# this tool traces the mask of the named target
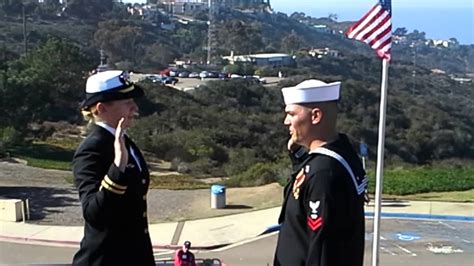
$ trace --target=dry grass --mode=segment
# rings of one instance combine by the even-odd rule
[[[283,194],[282,193],[283,188],[277,183],[270,184],[258,187],[232,188],[228,188],[226,191],[226,208],[222,209],[214,209],[210,208],[210,194],[207,190],[203,193],[195,193],[199,191],[190,191],[186,194],[188,205],[184,207],[181,203],[173,212],[169,212],[159,218],[150,222],[178,221],[183,220],[192,220],[233,214],[281,206]]]

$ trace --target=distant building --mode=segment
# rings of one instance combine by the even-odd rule
[[[392,35],[392,39],[394,44],[401,44],[399,45],[406,44],[408,41],[406,36]]]
[[[317,31],[317,32],[324,33],[332,33],[332,31],[327,25],[321,24],[317,24],[319,25],[313,25],[313,29]]]
[[[199,2],[175,2],[175,3],[171,5],[173,14],[186,15],[190,15],[198,11],[205,10],[209,7],[208,6],[207,3]]]
[[[459,82],[461,84],[467,83],[471,83],[472,81],[472,79],[467,78],[463,78],[451,77],[454,81]]]
[[[254,65],[261,66],[268,66],[275,67],[290,66],[294,64],[294,58],[290,55],[282,53],[267,53],[259,54],[239,55],[235,55],[234,56],[232,52],[230,56],[224,56],[221,58],[228,60],[230,64],[241,63],[250,63]]]
[[[446,72],[440,69],[431,69],[431,73],[436,74],[446,74]]]
[[[439,40],[431,39],[433,40],[428,40],[424,43],[427,45],[433,47],[445,47],[443,48],[453,47],[457,46],[457,43],[455,41],[449,40]]]
[[[327,48],[324,48],[312,49],[308,51],[309,55],[310,55],[313,57],[321,58],[325,56],[327,56],[336,57],[336,58],[341,56],[340,52],[338,50],[330,49],[326,47]]]
[[[159,0],[159,2],[165,6],[167,10],[172,10],[172,6],[177,6],[178,14],[184,14],[193,8],[208,8],[209,0]],[[246,7],[259,6],[263,4],[270,6],[270,0],[216,0],[215,2],[220,6],[226,8]],[[204,7],[199,7],[202,5]]]

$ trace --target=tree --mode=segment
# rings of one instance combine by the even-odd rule
[[[143,60],[142,65],[153,69],[162,69],[167,67],[171,63],[179,56],[177,51],[174,48],[164,44],[158,43],[153,44],[153,45],[146,48],[145,55]]]
[[[20,59],[9,63],[7,86],[2,89],[2,103],[0,110],[3,114],[0,119],[0,127],[7,125],[13,126],[17,130],[24,132],[28,123],[33,122],[41,122],[47,120],[74,120],[78,118],[78,104],[83,97],[85,71],[91,68],[90,59],[83,55],[78,47],[63,40],[51,38],[42,46]]]
[[[292,31],[291,33],[283,38],[281,42],[281,45],[284,50],[285,51],[291,54],[293,54],[297,51],[298,51],[300,47],[304,44],[304,40],[298,35],[297,35],[295,31]]]
[[[404,27],[400,27],[402,28],[396,28],[395,32],[394,30],[394,35],[401,36],[405,36],[407,33],[408,32],[406,28]]]
[[[338,15],[335,13],[331,13],[328,15],[328,19],[335,21],[339,20],[338,19]]]
[[[112,11],[114,3],[114,0],[68,0],[66,12],[71,15],[83,19],[91,19],[96,20],[101,17],[102,14]]]
[[[232,51],[237,54],[249,54],[261,50],[263,47],[261,28],[260,24],[256,23],[246,23],[242,21],[238,20],[230,20],[224,22],[218,29],[218,35],[221,45],[222,43],[221,49],[225,50],[228,54],[231,50]]]
[[[122,61],[129,61],[135,63],[137,62],[139,56],[138,51],[138,45],[143,39],[143,31],[141,27],[129,25],[122,21],[114,20],[108,20],[99,23],[99,26],[94,35],[94,42],[99,48],[104,50],[109,57],[110,64]]]

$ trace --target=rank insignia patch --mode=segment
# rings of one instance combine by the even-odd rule
[[[307,223],[310,229],[314,231],[315,231],[322,226],[323,222],[321,218],[322,217],[318,217],[318,209],[320,205],[320,201],[312,202],[314,201],[309,201],[309,206],[311,210],[311,211],[307,219]]]
[[[312,231],[315,231],[322,226],[323,222],[320,216],[318,219],[314,220],[310,217],[308,217],[307,222],[307,223],[309,227]]]

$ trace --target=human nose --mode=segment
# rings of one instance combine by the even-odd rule
[[[284,125],[285,125],[289,126],[290,124],[290,118],[288,114],[286,114],[284,120]]]

